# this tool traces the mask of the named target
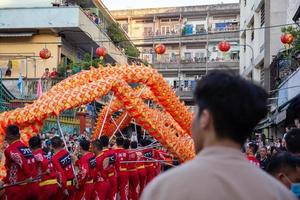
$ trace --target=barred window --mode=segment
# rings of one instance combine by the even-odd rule
[[[261,27],[264,25],[265,21],[265,5],[264,3],[261,7],[260,11],[261,15]]]

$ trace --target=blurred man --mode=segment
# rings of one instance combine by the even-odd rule
[[[271,158],[270,163],[268,167],[268,172],[286,186],[287,188],[292,190],[299,199],[300,197],[300,158],[288,152],[281,152],[276,154]]]
[[[38,198],[38,184],[32,181],[37,178],[37,164],[31,150],[20,141],[20,134],[18,126],[14,125],[9,125],[6,129],[5,139],[9,146],[5,149],[4,153],[5,157],[5,165],[7,172],[6,176],[1,184],[2,186],[4,181],[5,184],[15,184],[19,182],[23,181],[25,183],[11,187],[5,189],[4,199],[15,200],[19,199],[26,200],[34,200]]]
[[[140,175],[137,169],[138,167],[138,163],[135,161],[138,161],[137,148],[137,143],[138,142],[134,141],[130,143],[131,150],[129,152],[129,159],[130,163],[128,164],[129,178],[129,199],[133,200],[137,200],[138,199],[140,190],[139,191],[140,185],[139,185],[141,178],[140,180]],[[143,179],[144,181],[147,179]]]
[[[45,154],[41,147],[41,140],[39,136],[32,136],[29,141],[29,145],[32,151],[38,165],[38,175],[41,179],[40,183],[39,184],[39,188],[38,199],[41,200],[47,200],[54,199],[57,197],[59,189],[58,181],[57,180],[57,176],[52,163],[50,162],[49,161],[45,155]]]
[[[264,146],[260,148],[259,153],[260,157],[259,155],[259,160],[260,168],[264,170],[267,170],[267,165],[268,167],[269,161],[270,161],[268,155],[267,150],[268,149]]]
[[[120,194],[120,199],[122,200],[126,200],[128,196],[129,178],[128,171],[127,166],[128,168],[128,164],[126,163],[121,163],[128,161],[128,155],[129,157],[128,150],[127,150],[123,148],[124,143],[124,139],[121,137],[117,137],[116,140],[116,146],[115,150],[117,157],[118,163],[117,161],[116,169],[118,177],[118,187]]]
[[[90,143],[87,139],[84,139],[80,140],[80,151],[81,157],[76,162],[75,166],[79,167],[78,168],[78,174],[77,176],[78,184],[77,186],[78,190],[76,193],[76,199],[80,200],[83,199],[88,200],[92,200],[93,194],[94,193],[93,176],[94,169],[96,166],[95,154],[90,152],[89,151],[90,147]]]
[[[94,199],[102,200],[106,200],[108,196],[109,185],[107,168],[109,164],[109,159],[107,159],[102,151],[103,149],[101,142],[102,141],[96,140],[92,142],[92,149],[96,156],[96,166],[94,172],[93,180],[94,184],[95,194]]]
[[[116,168],[117,157],[115,151],[115,150],[109,148],[109,137],[104,135],[100,137],[101,144],[103,145],[103,151],[104,155],[103,156],[109,160],[109,164],[107,169],[108,173],[109,189],[108,194],[108,198],[109,200],[113,200],[116,198],[117,190],[117,174],[115,166]]]
[[[205,200],[216,199],[228,200],[239,199],[245,199],[284,200],[296,199],[294,195],[281,184],[262,170],[250,164],[239,149],[251,134],[254,128],[261,119],[264,118],[267,112],[267,94],[263,89],[244,79],[239,76],[229,74],[224,72],[214,71],[202,78],[198,84],[195,91],[195,102],[197,106],[192,125],[192,135],[194,142],[195,150],[198,155],[194,160],[185,163],[164,173],[151,182],[142,195],[142,200],[152,200],[169,199],[176,200],[189,199],[191,200],[200,198]]]
[[[61,189],[59,193],[60,193],[60,198],[63,199],[70,199],[74,198],[75,187],[74,186],[74,177],[75,179],[74,171],[72,166],[72,162],[71,157],[69,153],[64,147],[62,139],[57,136],[56,136],[51,139],[51,146],[54,152],[54,154],[51,160],[53,164],[54,168],[58,175],[58,180],[62,188]]]
[[[300,157],[300,129],[298,128],[294,129],[292,129],[287,133],[285,137],[286,147],[288,151],[294,154],[299,157]]]

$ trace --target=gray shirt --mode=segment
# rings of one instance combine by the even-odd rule
[[[196,158],[176,168],[164,173],[152,181],[146,188],[142,196],[142,200],[195,200],[250,200],[296,200],[296,197],[281,183],[256,166],[252,165],[238,149],[226,147],[215,147],[206,148],[200,152]]]

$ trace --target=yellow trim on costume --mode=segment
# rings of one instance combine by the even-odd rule
[[[58,184],[57,179],[50,179],[39,183],[39,186],[43,186],[57,184],[57,182]]]

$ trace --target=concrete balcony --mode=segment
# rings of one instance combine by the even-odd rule
[[[180,71],[184,72],[195,71],[199,71],[214,70],[228,69],[231,70],[238,70],[239,68],[239,60],[232,60],[228,61],[217,61],[213,62],[213,61],[205,62],[183,62],[183,61],[175,63],[158,63],[154,64],[154,66],[158,71],[163,73],[164,72],[178,71],[180,68]]]
[[[117,62],[121,64],[127,63],[127,57],[122,52],[122,51],[115,46],[102,28],[89,19],[80,7],[76,6],[69,6],[65,7],[40,7],[18,8],[0,8],[0,32],[14,32],[30,30],[32,31],[45,30],[49,29],[61,36],[65,37],[74,42],[72,43],[89,52],[91,51],[91,47],[96,48],[100,45],[105,47],[112,58]]]
[[[135,41],[135,45],[150,45],[154,43],[158,43],[171,44],[178,43],[180,42],[184,44],[187,43],[196,43],[194,42],[201,43],[205,43],[208,38],[209,42],[217,42],[223,40],[225,37],[227,41],[238,41],[239,39],[239,32],[237,31],[227,31],[223,32],[220,31],[216,32],[202,33],[190,35],[185,35],[181,36],[180,34],[153,36],[154,37],[144,37],[144,39]]]

